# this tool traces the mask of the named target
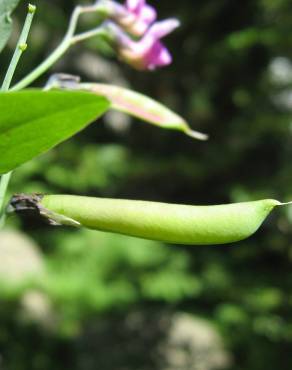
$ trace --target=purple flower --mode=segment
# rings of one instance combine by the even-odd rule
[[[151,6],[147,4],[145,0],[126,0],[125,6],[130,13],[136,16],[136,19],[135,24],[133,28],[135,34],[138,35],[143,35],[150,25],[156,20],[157,16],[156,10]]]
[[[132,39],[115,25],[111,24],[111,30],[113,33],[116,40],[118,54],[120,58],[133,67],[140,70],[151,70],[168,65],[172,62],[172,57],[168,50],[160,40],[162,38],[170,33],[179,26],[179,21],[176,19],[170,19],[158,22],[153,24],[139,41],[136,41]]]
[[[157,14],[155,9],[151,6],[147,4],[145,0],[126,0],[124,5],[119,4],[114,1],[108,1],[107,3],[108,11],[110,18],[118,24],[126,31],[135,36],[142,36],[153,22],[156,20]]]

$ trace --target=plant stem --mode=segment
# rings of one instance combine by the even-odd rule
[[[16,68],[22,54],[26,50],[27,46],[27,40],[28,36],[31,26],[34,15],[36,11],[36,6],[29,4],[28,7],[28,11],[23,28],[13,55],[1,87],[1,91],[8,91]],[[5,197],[10,179],[13,172],[9,172],[9,173],[2,175],[0,181],[0,229],[4,224],[5,216],[4,207],[4,203]]]
[[[78,34],[71,38],[71,45],[73,45],[77,43],[93,37],[98,36],[107,36],[108,33],[107,32],[105,27],[101,26],[100,27],[93,29],[89,31]]]
[[[37,67],[19,82],[11,88],[11,91],[16,91],[22,89],[26,87],[33,82],[46,71],[69,49],[71,45],[86,38],[94,36],[96,34],[96,30],[89,31],[83,34],[87,34],[89,36],[78,39],[78,34],[74,39],[74,34],[76,30],[77,26],[78,20],[81,14],[96,12],[102,13],[102,15],[105,11],[104,7],[99,4],[96,4],[91,6],[77,6],[74,10],[70,19],[69,25],[66,33],[63,39],[57,48]]]
[[[29,32],[32,22],[36,9],[36,7],[30,4],[28,6],[28,13],[20,36],[18,42],[7,71],[3,82],[1,88],[2,91],[6,91],[8,90],[16,68],[19,60],[22,54],[26,49],[27,47],[27,43],[26,43]]]
[[[5,218],[5,213],[3,209],[3,208],[5,197],[8,187],[12,175],[12,171],[10,171],[10,172],[1,176],[0,185],[0,204],[1,208],[0,219],[0,229],[4,226]]]

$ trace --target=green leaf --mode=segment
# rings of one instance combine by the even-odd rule
[[[20,0],[0,0],[0,53],[8,41],[12,28],[12,23],[11,16],[10,18],[12,12],[18,4]]]
[[[93,83],[83,83],[78,86],[79,88],[87,91],[91,91],[99,95],[105,96],[111,103],[111,108],[121,111],[143,120],[163,128],[177,130],[181,131],[194,138],[201,140],[205,140],[209,137],[207,135],[191,129],[183,118],[156,101],[144,95],[134,91],[124,88],[112,85]]]
[[[107,111],[109,103],[106,99],[87,92],[69,91],[56,91],[24,90],[19,92],[0,93],[0,174],[6,173],[21,164],[48,150],[72,136]]]

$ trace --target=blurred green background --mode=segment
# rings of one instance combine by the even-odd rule
[[[245,241],[228,246],[192,247],[176,246],[92,231],[50,227],[16,217],[10,219],[6,229],[0,234],[0,368],[6,370],[91,370],[95,369],[112,370],[288,370],[292,369],[292,274],[292,207],[274,211],[257,234]],[[210,135],[209,142],[198,142],[176,132],[164,131],[116,113],[111,113],[69,141],[19,168],[13,177],[11,192],[44,192],[127,198],[195,204],[211,204],[267,198],[273,198],[285,201],[292,199],[292,114],[292,35],[292,0],[248,0],[241,2],[230,0],[187,0],[173,1],[161,0],[149,2],[159,9],[160,18],[175,16],[183,22],[181,28],[165,40],[175,59],[170,67],[150,73],[137,72],[117,62],[105,47],[94,40],[73,48],[54,68],[54,72],[65,72],[80,75],[84,81],[101,81],[127,86],[152,96],[185,117],[191,126]],[[29,47],[16,74],[16,80],[29,72],[57,45],[65,31],[70,13],[77,2],[69,0],[37,0],[38,10],[30,36]],[[22,1],[15,15],[15,30],[8,47],[1,56],[1,77],[5,71],[25,15],[26,2]],[[88,28],[95,21],[90,17],[83,20],[81,28]],[[48,75],[37,81],[36,86],[42,86]]]

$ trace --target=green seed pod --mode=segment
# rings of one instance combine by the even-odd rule
[[[48,195],[41,198],[38,204],[38,210],[56,224],[67,224],[86,227],[92,229],[129,235],[149,239],[179,244],[204,245],[229,243],[239,241],[248,237],[256,231],[274,207],[281,204],[278,200],[269,199],[223,205],[203,206],[182,205],[154,202],[130,200],[96,198],[66,195]]]

